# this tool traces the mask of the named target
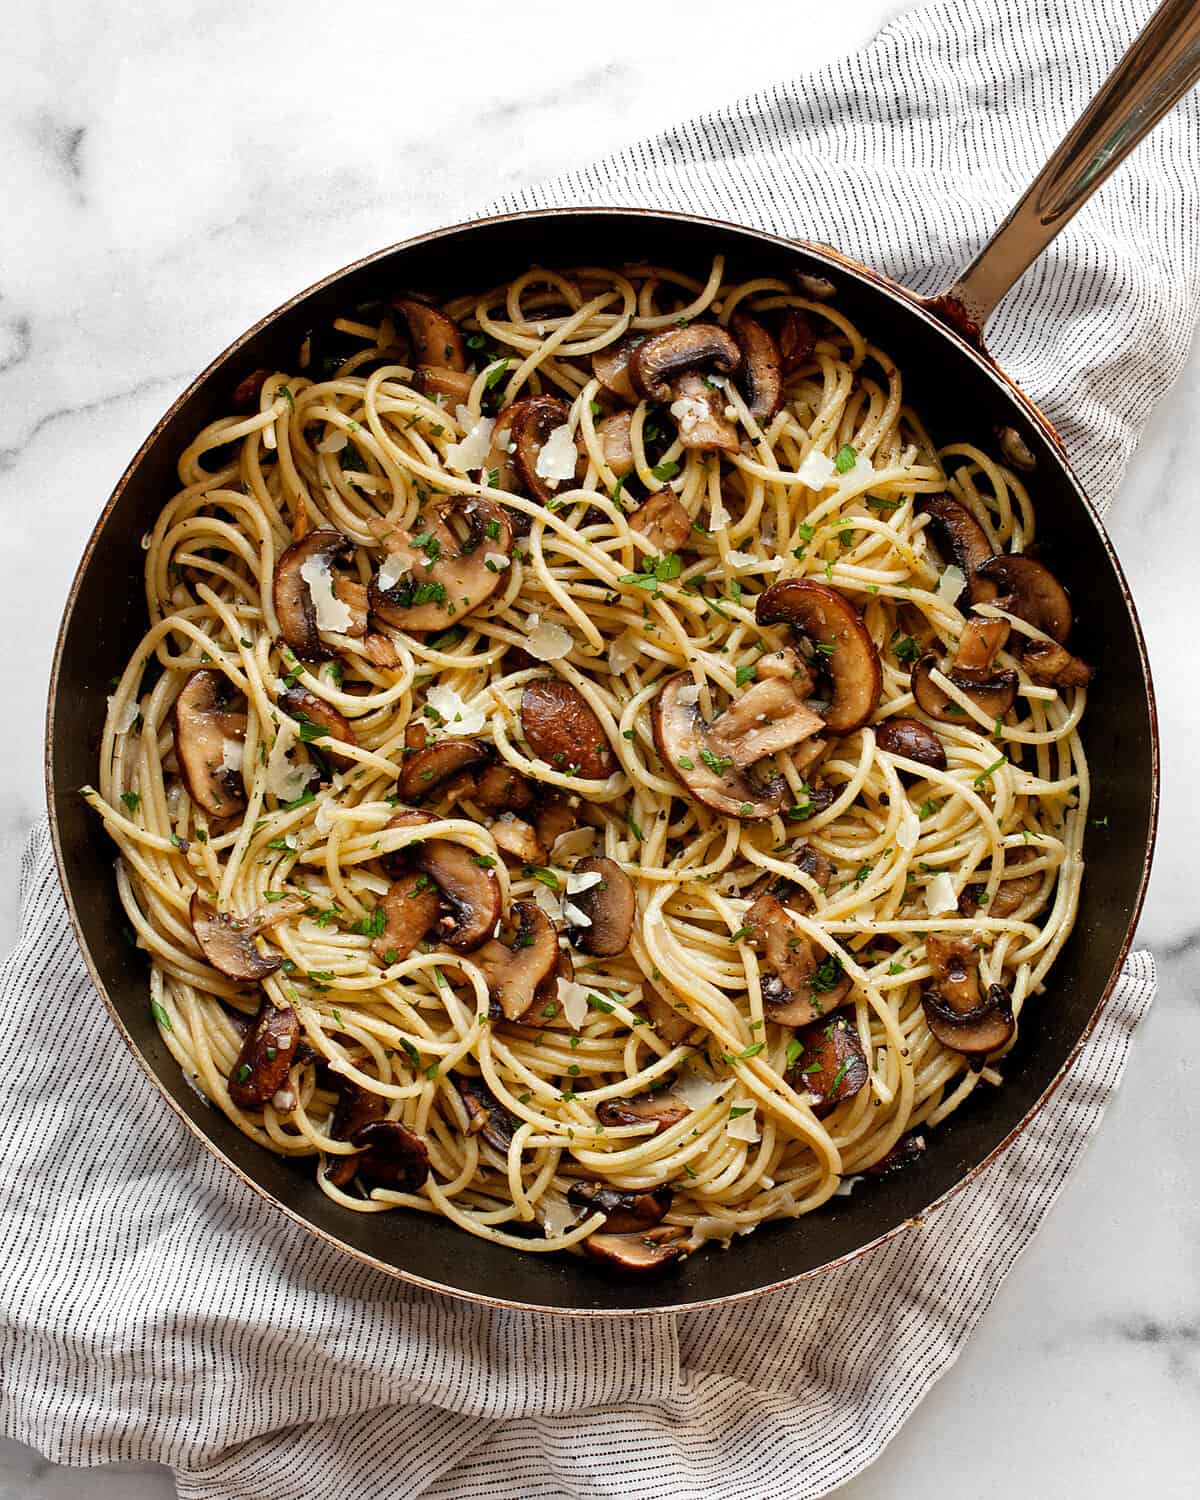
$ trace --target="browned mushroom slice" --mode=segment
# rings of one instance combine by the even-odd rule
[[[241,380],[234,389],[231,400],[234,410],[240,413],[247,413],[259,410],[262,388],[272,372],[261,368],[253,371]]]
[[[815,909],[815,902],[808,888],[786,876],[768,872],[750,888],[749,895],[755,899],[767,893],[791,911],[803,915]],[[833,876],[833,866],[826,856],[802,841],[786,857],[814,880],[823,892],[828,886]]]
[[[658,1224],[671,1207],[673,1196],[671,1188],[665,1185],[646,1190],[622,1190],[596,1180],[573,1183],[566,1194],[568,1203],[589,1213],[600,1212],[606,1215],[605,1233],[616,1234],[635,1233]]]
[[[1011,628],[1006,620],[970,615],[965,622],[954,658],[954,670],[960,671],[986,672],[991,669],[997,654],[1007,642]]]
[[[690,536],[691,522],[687,511],[672,490],[664,489],[648,497],[630,519],[630,527],[640,533],[660,555],[677,551]]]
[[[261,1106],[274,1097],[285,1085],[300,1042],[301,1026],[296,1012],[290,1008],[279,1009],[268,999],[264,998],[254,1026],[246,1035],[229,1076],[228,1087],[230,1098],[239,1108],[249,1109]]]
[[[627,402],[638,399],[631,381],[629,366],[634,351],[645,339],[645,334],[627,334],[621,339],[597,351],[592,357],[593,374],[604,388]]]
[[[734,764],[731,754],[718,755],[709,743],[709,726],[703,721],[696,698],[696,689],[689,672],[680,672],[667,679],[653,705],[652,724],[657,750],[674,775],[699,802],[723,814],[747,820],[765,819],[783,810],[789,791],[782,776],[760,785]]]
[[[367,586],[350,576],[335,574],[333,578],[333,596],[350,611],[350,619],[342,632],[349,637],[361,639],[366,636],[369,624],[369,594]]]
[[[676,421],[679,440],[685,449],[703,452],[714,451],[737,454],[740,444],[738,429],[726,415],[727,398],[723,390],[710,384],[705,377],[696,372],[685,372],[676,379],[672,388],[673,399],[669,409]]]
[[[554,770],[591,779],[606,779],[617,770],[617,762],[598,717],[578,689],[564,679],[557,677],[543,677],[530,680],[523,689],[520,712],[522,727],[527,744],[534,757],[542,759]]]
[[[513,945],[509,947],[497,939],[490,939],[473,958],[488,982],[493,1014],[509,1021],[520,1021],[535,1003],[537,989],[556,969],[559,953],[557,932],[554,925],[535,903],[528,901],[513,902],[511,917],[518,924]]]
[[[356,1174],[365,1185],[415,1194],[424,1185],[430,1170],[428,1149],[421,1138],[398,1121],[376,1120],[361,1126],[352,1137],[353,1143],[361,1148],[356,1160]]]
[[[442,787],[449,778],[487,763],[490,758],[490,750],[486,744],[464,737],[448,736],[430,745],[419,748],[406,757],[397,788],[400,795],[412,801],[418,801]]]
[[[769,1020],[793,1026],[803,1026],[826,1015],[843,1002],[853,983],[836,955],[825,954],[819,959],[810,941],[791,918],[783,905],[773,894],[766,893],[758,897],[746,913],[745,925],[752,940],[763,948],[766,972],[761,984],[764,1011]]]
[[[493,1149],[504,1155],[507,1151],[519,1122],[501,1106],[483,1078],[453,1073],[452,1078],[465,1107],[468,1117],[468,1134],[480,1134]]]
[[[363,1126],[386,1117],[388,1103],[382,1096],[366,1089],[351,1080],[342,1078],[337,1081],[338,1099],[330,1126],[330,1135],[336,1140],[350,1140]],[[345,1188],[358,1172],[359,1153],[330,1155],[325,1158],[324,1176],[334,1187]]]
[[[557,839],[577,826],[578,822],[577,814],[570,798],[551,796],[543,800],[535,813],[535,824],[539,841],[552,853]]]
[[[372,953],[381,964],[390,965],[407,958],[436,924],[441,910],[440,891],[429,875],[423,872],[408,872],[394,882],[379,903],[385,918],[384,930],[372,942]]]
[[[633,411],[624,410],[606,418],[596,425],[596,434],[600,441],[605,462],[614,475],[620,478],[628,476],[634,470],[634,457],[631,439]]]
[[[1059,688],[1075,688],[1087,686],[1093,675],[1093,669],[1084,661],[1068,652],[1061,644],[1040,640],[1031,640],[1025,645],[1022,656],[1022,664],[1032,681],[1039,684]]]
[[[857,1028],[847,1016],[837,1015],[828,1019],[807,1025],[796,1037],[803,1049],[787,1076],[797,1088],[816,1096],[813,1112],[822,1117],[839,1103],[858,1094],[868,1081],[869,1067]]]
[[[445,401],[440,403],[452,411],[459,405],[467,405],[475,377],[469,373],[444,366],[435,365],[418,367],[414,375],[414,384],[419,391],[430,397],[446,397]]]
[[[642,1006],[657,1035],[670,1046],[682,1045],[698,1030],[697,1025],[685,1011],[679,1009],[649,984],[643,984]]]
[[[993,556],[978,567],[978,575],[1004,595],[1003,607],[1061,644],[1067,639],[1072,623],[1072,611],[1068,595],[1049,569],[1035,559],[1024,554]]]
[[[998,591],[994,581],[979,577],[979,570],[992,556],[992,547],[983,528],[966,506],[949,495],[943,494],[919,496],[915,503],[916,513],[930,516],[929,529],[943,557],[957,566],[965,578],[964,592],[972,604],[994,599]],[[958,602],[963,602],[961,593]]]
[[[607,1127],[642,1125],[651,1122],[656,1125],[655,1134],[659,1134],[686,1118],[691,1112],[690,1106],[671,1092],[660,1092],[625,1098],[606,1099],[597,1106],[596,1113],[599,1122]]]
[[[229,817],[241,811],[246,803],[241,765],[247,724],[245,701],[223,674],[208,668],[192,672],[175,702],[172,715],[175,754],[191,800],[212,817]]]
[[[779,349],[785,374],[790,374],[811,361],[815,347],[815,330],[810,319],[801,309],[785,309],[780,325],[779,336]]]
[[[583,1241],[583,1247],[587,1254],[623,1272],[642,1276],[660,1273],[687,1259],[686,1231],[676,1226],[659,1225],[654,1228],[638,1233],[620,1234],[608,1232],[594,1232]]]
[[[532,825],[510,812],[504,812],[489,827],[496,845],[503,855],[527,865],[543,866],[547,861],[548,852]]]
[[[923,722],[907,717],[900,716],[886,720],[876,728],[876,744],[882,750],[939,771],[946,771],[947,759],[943,744],[936,734]]]
[[[630,380],[641,397],[662,401],[672,400],[674,385],[687,372],[713,371],[730,376],[740,367],[741,355],[737,343],[728,331],[713,323],[695,322],[685,326],[667,328],[648,337],[634,351],[629,362]]]
[[[988,916],[1003,918],[1011,915],[1041,891],[1043,880],[1042,873],[1036,872],[1002,880],[986,909]],[[985,886],[974,883],[965,889],[959,901],[959,908],[966,916],[974,916],[979,909]],[[1005,858],[1005,869],[1015,869],[1038,858],[1037,850],[1030,848],[1009,850]]]
[[[474,797],[481,807],[490,811],[521,811],[532,806],[534,799],[534,789],[527,779],[505,762],[499,762],[488,767],[479,777],[474,790]]]
[[[787,579],[772,585],[757,597],[756,618],[760,624],[786,623],[809,641],[816,654],[814,660],[829,672],[832,685],[832,701],[823,716],[827,728],[834,734],[847,734],[867,722],[875,710],[883,684],[878,650],[852,603],[829,585],[806,579]]]
[[[456,952],[472,952],[489,938],[500,918],[502,905],[499,885],[492,870],[479,864],[468,848],[445,839],[429,839],[419,846],[413,857],[415,866],[436,883],[449,910],[440,918],[438,940]]]
[[[286,643],[302,659],[311,661],[326,660],[335,653],[321,640],[321,629],[334,629],[344,634],[349,608],[336,599],[332,566],[335,559],[353,556],[354,547],[350,538],[332,528],[321,527],[289,546],[276,563],[273,582],[273,602],[280,630]]]
[[[256,935],[265,928],[299,914],[306,906],[300,897],[287,898],[245,919],[218,912],[198,890],[192,893],[189,909],[193,932],[205,958],[213,967],[230,978],[244,982],[257,981],[278,970],[283,962],[281,956],[263,954],[255,942]]]
[[[297,686],[287,690],[279,697],[279,705],[288,714],[302,724],[317,727],[323,734],[310,734],[305,737],[317,742],[320,749],[326,748],[318,742],[326,736],[354,746],[357,742],[349,721],[332,705],[306,689]],[[327,752],[331,761],[342,769],[352,768],[355,762],[350,758],[331,749]]]
[[[567,880],[563,912],[568,937],[577,949],[592,956],[611,957],[624,952],[628,945],[636,912],[636,897],[633,883],[616,862],[606,857],[593,856],[579,860]]]
[[[782,403],[783,365],[780,349],[766,328],[754,318],[741,312],[735,312],[729,324],[743,356],[739,380],[751,413],[760,424],[769,421],[779,409]]]
[[[887,1154],[871,1166],[862,1168],[861,1175],[875,1179],[886,1178],[915,1164],[924,1156],[926,1149],[925,1137],[918,1134],[909,1134],[901,1137]]]
[[[1012,707],[1016,699],[1019,678],[1015,671],[1005,670],[987,674],[951,670],[944,675],[990,719],[1001,719]],[[914,664],[911,675],[911,689],[918,705],[923,712],[938,721],[961,724],[967,721],[967,716],[957,703],[933,681],[931,674],[937,663],[937,658],[931,654],[922,657]]]
[[[930,933],[925,942],[926,957],[932,972],[932,979],[923,987],[922,1002],[929,1029],[943,1046],[968,1054],[985,1054],[995,1051],[1010,1039],[1015,1028],[1010,996],[1003,985],[991,985],[985,998],[981,995],[979,968],[981,943],[978,937],[957,936],[948,938]]]
[[[471,498],[450,496],[429,504],[418,522],[420,547],[413,536],[379,526],[388,556],[371,582],[369,592],[372,613],[385,623],[407,631],[439,630],[479,608],[502,586],[508,571],[496,561],[511,556],[513,537],[510,517],[501,507],[482,497]],[[451,527],[452,518],[466,531],[461,539]]]
[[[443,312],[423,301],[413,298],[398,298],[393,300],[392,307],[406,325],[410,346],[410,358],[413,365],[436,366],[453,371],[465,371],[467,362],[465,346],[458,326]]]
[[[400,664],[400,657],[393,642],[386,636],[379,632],[370,632],[364,636],[362,645],[364,654],[373,665],[385,669],[397,669]]]
[[[743,770],[766,757],[791,748],[825,728],[825,719],[807,706],[803,698],[812,686],[811,677],[796,658],[800,670],[797,676],[771,676],[757,682],[731,703],[708,727],[708,743],[718,758],[729,758],[738,769]]]
[[[549,396],[526,397],[515,403],[502,414],[509,422],[513,447],[512,462],[521,486],[530,497],[545,504],[554,498],[563,481],[549,478],[539,472],[539,460],[550,435],[557,429],[569,423],[570,407],[561,399]]]

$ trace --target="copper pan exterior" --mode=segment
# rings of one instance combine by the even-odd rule
[[[313,1234],[392,1277],[484,1303],[573,1315],[678,1311],[764,1293],[855,1258],[911,1224],[972,1180],[1028,1123],[1072,1065],[1119,973],[1144,898],[1158,815],[1159,761],[1154,697],[1142,634],[1122,570],[1047,421],[986,354],[896,284],[828,249],[686,215],[624,209],[585,208],[496,217],[433,232],[379,252],[326,278],[261,320],[209,366],[169,409],[129,465],[96,524],[67,600],[53,664],[47,719],[46,778],[53,843],[67,903],[89,971],[121,1035],[164,1100],[205,1146],[265,1200]],[[997,427],[1015,426],[1038,461],[1031,481],[1047,560],[1073,593],[1080,651],[1100,665],[1082,731],[1092,769],[1094,810],[1108,825],[1090,830],[1079,919],[1043,994],[1029,1004],[1019,1046],[1004,1064],[1005,1088],[980,1091],[931,1136],[921,1163],[796,1221],[768,1225],[730,1247],[701,1252],[666,1280],[616,1282],[579,1257],[518,1254],[475,1239],[437,1217],[419,1214],[360,1215],[338,1209],[313,1182],[313,1162],[286,1161],[259,1148],[192,1091],[162,1043],[148,1005],[146,957],[127,946],[112,873],[113,848],[78,791],[93,779],[109,679],[122,668],[145,626],[140,540],[175,487],[175,459],[197,429],[225,410],[237,382],[256,367],[288,368],[306,330],[365,300],[411,287],[445,295],[494,283],[533,264],[561,266],[652,260],[698,270],[719,250],[733,275],[814,273],[835,282],[838,305],[899,362],[908,399],[926,416],[935,441],[970,440],[994,452]]]

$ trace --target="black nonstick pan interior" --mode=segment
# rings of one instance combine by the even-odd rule
[[[746,229],[678,216],[617,209],[509,216],[443,231],[381,253],[326,280],[267,318],[215,362],[172,407],[130,466],[97,524],[68,600],[52,675],[47,742],[48,794],[62,881],[92,974],[132,1048],[167,1099],[204,1142],[269,1199],[316,1233],[394,1273],[453,1293],[561,1312],[648,1311],[746,1295],[820,1269],[896,1230],[976,1171],[1036,1107],[1084,1037],[1125,953],[1145,887],[1157,805],[1157,744],[1148,665],[1131,600],[1110,546],[1053,439],[998,371],[891,284],[818,251]],[[146,958],[127,945],[112,872],[113,847],[77,791],[93,779],[110,678],[121,670],[145,626],[140,539],[176,487],[176,458],[199,428],[228,411],[230,392],[255,367],[290,368],[305,332],[363,301],[409,288],[448,296],[495,283],[535,263],[560,266],[652,260],[698,271],[722,251],[734,276],[811,272],[834,280],[838,306],[900,364],[907,398],[923,415],[936,442],[970,440],[995,453],[997,427],[1015,425],[1039,462],[1030,480],[1046,559],[1072,592],[1080,652],[1100,665],[1083,723],[1096,815],[1108,824],[1090,829],[1079,919],[1042,996],[1029,1003],[1018,1049],[1004,1061],[1005,1087],[981,1090],[930,1137],[922,1162],[794,1222],[769,1224],[730,1247],[700,1252],[664,1281],[615,1282],[582,1258],[518,1254],[472,1237],[440,1218],[419,1214],[360,1215],[340,1210],[314,1184],[312,1160],[287,1161],[260,1149],[190,1089],[160,1039],[148,1005]]]

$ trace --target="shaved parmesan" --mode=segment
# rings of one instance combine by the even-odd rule
[[[704,1217],[699,1219],[692,1225],[689,1241],[690,1248],[694,1250],[709,1242],[718,1242],[727,1249],[737,1226],[728,1221],[714,1217]]]
[[[535,468],[537,476],[554,486],[574,476],[578,459],[578,453],[568,424],[562,424],[551,431],[537,456]]]
[[[273,1095],[271,1102],[274,1109],[281,1112],[287,1112],[293,1109],[296,1103],[296,1097],[292,1089],[281,1089]]]
[[[446,685],[439,684],[428,689],[425,701],[456,734],[471,735],[483,729],[486,719],[483,709],[467,705],[455,690]]]
[[[730,1080],[714,1079],[690,1069],[680,1074],[671,1091],[693,1110],[700,1110],[720,1097]]]
[[[676,701],[685,705],[694,705],[698,703],[700,690],[696,684],[686,684],[677,691]]]
[[[333,454],[341,451],[348,445],[348,436],[346,432],[341,430],[334,430],[323,438],[316,446],[316,451],[325,454]]]
[[[590,928],[592,924],[591,918],[580,908],[569,900],[565,900],[562,907],[563,919],[572,927]]]
[[[917,814],[906,801],[896,835],[896,841],[899,847],[906,851],[911,851],[916,845],[919,839],[921,829],[920,820]]]
[[[319,802],[314,821],[314,825],[317,831],[323,833],[328,833],[334,825],[337,808],[337,803],[326,797]]]
[[[927,883],[925,890],[925,899],[928,912],[932,917],[957,909],[957,898],[951,878],[946,872],[940,872]]]
[[[506,554],[490,551],[485,554],[484,562],[494,571],[503,571],[511,566],[511,558]]]
[[[243,766],[244,756],[244,745],[242,741],[225,737],[222,743],[222,769],[233,772],[240,772]]]
[[[306,765],[294,765],[287,758],[297,739],[295,730],[290,720],[284,719],[281,723],[267,764],[266,779],[266,790],[282,801],[293,801],[305,791],[310,780],[311,768]]]
[[[832,460],[819,449],[813,448],[800,465],[797,471],[799,481],[814,490],[822,490],[836,479],[836,470]]]
[[[537,882],[532,894],[535,903],[543,913],[556,923],[560,915],[560,907],[557,895],[541,882]]]
[[[639,632],[629,628],[611,642],[608,653],[608,663],[610,670],[616,675],[621,675],[631,667],[641,652],[641,638]]]
[[[314,607],[318,629],[344,633],[350,628],[353,619],[351,609],[334,594],[332,574],[328,558],[318,554],[306,558],[300,569],[300,576],[308,586]]]
[[[475,419],[469,409],[461,405],[456,408],[456,418],[466,434],[460,442],[451,445],[446,449],[445,458],[447,465],[463,474],[482,468],[491,448],[495,419],[482,416]]]
[[[756,1111],[752,1108],[749,1112],[730,1120],[725,1129],[725,1134],[730,1138],[749,1143],[756,1142],[760,1138]]]
[[[529,617],[528,624],[529,634],[524,644],[527,653],[541,661],[558,660],[568,655],[575,644],[572,635],[561,626],[553,622],[540,620],[539,616],[535,614]]]
[[[115,733],[124,734],[132,727],[138,717],[139,709],[137,699],[131,696],[125,703],[119,713],[114,720],[113,728]],[[115,697],[110,695],[107,700],[108,712],[112,716]]]
[[[566,875],[566,891],[569,896],[581,893],[603,882],[603,875],[598,871],[579,873],[572,871]]]
[[[558,863],[590,853],[596,840],[597,830],[588,825],[562,833],[554,842],[551,853],[553,861]]]
[[[712,417],[707,401],[685,396],[674,401],[670,408],[670,412],[677,422],[681,433],[689,434]]]
[[[588,991],[586,987],[574,981],[559,977],[557,981],[557,995],[563,1014],[571,1026],[577,1030],[584,1024],[588,1011]]]
[[[575,1210],[563,1199],[553,1198],[547,1195],[538,1203],[537,1208],[540,1212],[543,1230],[546,1238],[553,1238],[562,1235],[575,1225],[579,1217]]]
[[[742,551],[731,551],[728,556],[729,563],[736,569],[753,568],[763,571],[777,571],[782,569],[785,561],[779,556],[761,558]]]
[[[953,604],[958,597],[967,582],[964,572],[955,565],[951,564],[942,573],[937,586],[936,595],[939,601],[945,604]]]
[[[394,589],[400,580],[408,571],[406,562],[398,555],[390,553],[384,560],[379,570],[376,581],[380,591],[387,593]]]
[[[710,515],[710,525],[713,532],[723,530],[728,526],[731,519],[730,514],[719,500],[714,503]]]

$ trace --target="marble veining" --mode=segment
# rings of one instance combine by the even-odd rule
[[[118,475],[177,390],[261,312],[340,264],[422,228],[463,218],[503,191],[550,175],[862,44],[904,0],[845,0],[836,7],[763,0],[745,15],[723,0],[694,0],[685,8],[625,0],[575,9],[539,0],[416,16],[377,0],[335,9],[310,0],[258,11],[223,0],[171,0],[157,7],[27,7],[6,34],[0,93],[5,224],[0,274],[0,510],[8,522],[0,555],[5,782],[0,804],[0,940],[14,938],[19,850],[42,806],[41,739],[46,675],[63,600],[86,536]],[[1070,1184],[952,1371],[931,1393],[876,1465],[842,1491],[853,1500],[923,1493],[931,1476],[968,1476],[973,1496],[1177,1500],[1196,1493],[1193,1442],[1200,1425],[1200,1175],[1197,1171],[1200,913],[1195,896],[1200,807],[1193,766],[1200,733],[1190,560],[1199,556],[1200,358],[1196,356],[1153,416],[1109,521],[1149,637],[1163,729],[1163,827],[1140,937],[1160,959],[1161,994],[1139,1034],[1124,1085]],[[0,1500],[156,1500],[174,1493],[168,1472],[137,1464],[81,1473],[59,1468],[13,1442],[0,1442]]]

